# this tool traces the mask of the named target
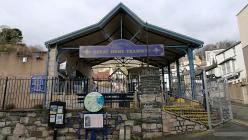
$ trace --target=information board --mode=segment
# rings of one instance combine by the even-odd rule
[[[49,115],[49,119],[48,117],[49,123],[48,121],[48,126],[52,128],[60,128],[64,127],[64,125],[65,117],[64,119],[66,103],[64,102],[56,101],[54,102],[50,102]]]
[[[84,114],[84,128],[103,128],[103,114]]]
[[[104,99],[103,95],[98,92],[92,92],[88,94],[87,94],[84,100],[84,105],[86,109],[90,112],[97,112],[101,110],[104,104]]]

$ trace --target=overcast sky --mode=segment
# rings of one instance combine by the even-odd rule
[[[212,43],[223,40],[239,40],[239,34],[236,15],[248,2],[248,0],[120,0],[43,0],[0,0],[0,25],[6,25],[12,28],[19,28],[23,33],[25,43],[29,45],[40,45],[44,46],[44,42],[54,38],[90,25],[97,22],[119,3],[121,2],[138,15],[140,18],[149,23],[186,35],[199,39],[205,42],[205,44]]]

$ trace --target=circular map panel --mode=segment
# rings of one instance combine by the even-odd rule
[[[84,105],[86,109],[90,112],[97,112],[101,110],[104,104],[104,99],[103,95],[98,92],[92,92],[88,94],[87,94],[84,100]]]

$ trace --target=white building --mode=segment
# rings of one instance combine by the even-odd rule
[[[218,66],[217,65],[216,72],[217,76],[221,76],[223,78],[227,78],[229,82],[234,82],[234,81],[238,82],[246,79],[246,71],[245,66],[243,53],[242,48],[242,46],[240,42],[239,42],[234,45],[216,54],[216,58]]]
[[[248,96],[246,91],[246,87],[244,83],[246,82],[246,71],[243,53],[242,46],[240,42],[239,42],[234,45],[216,54],[217,67],[215,69],[215,73],[218,78],[219,75],[219,77],[227,79],[228,83],[228,87],[231,98],[232,101],[245,104],[248,104]]]
[[[209,66],[213,64],[213,62],[216,62],[216,54],[217,54],[224,50],[225,49],[219,49],[217,50],[205,51],[206,60],[207,66]]]
[[[225,50],[226,49],[219,49],[217,50],[205,51],[206,61],[206,65],[207,67],[217,64],[216,55],[221,52]],[[207,73],[208,75],[212,74],[216,76],[220,76],[220,73],[217,71],[219,70],[213,69],[209,70]]]

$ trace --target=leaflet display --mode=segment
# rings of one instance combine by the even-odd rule
[[[64,127],[64,125],[65,119],[64,121],[65,111],[66,104],[65,102],[55,101],[57,102],[52,102],[50,103],[49,116],[48,121],[49,119],[48,125],[49,127],[54,128],[60,128]]]

